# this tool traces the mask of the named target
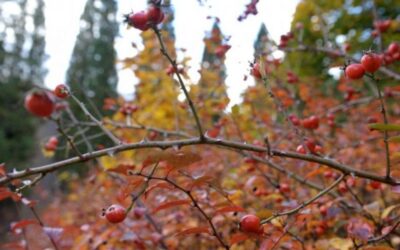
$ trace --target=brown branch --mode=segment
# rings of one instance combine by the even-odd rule
[[[309,200],[305,202],[304,202],[295,208],[287,211],[278,213],[271,216],[261,221],[261,224],[265,224],[276,218],[287,215],[291,215],[296,213],[300,211],[302,209],[309,205],[323,196],[328,193],[334,188],[344,179],[345,175],[342,175],[336,180],[330,186],[323,190],[315,196]]]
[[[102,122],[101,122],[94,117],[88,110],[83,103],[72,94],[70,94],[70,95],[74,101],[78,104],[81,109],[89,119],[95,123],[116,145],[121,144],[121,142],[113,133],[103,126]]]
[[[190,108],[195,119],[200,138],[203,140],[205,138],[203,130],[196,110],[192,100],[191,99],[187,90],[180,74],[179,71],[176,61],[169,55],[167,51],[164,43],[161,36],[160,30],[155,26],[154,25],[153,29],[157,37],[161,47],[161,52],[167,59],[171,64],[173,67],[181,88],[189,105]]]
[[[0,178],[0,185],[3,185],[13,180],[18,179],[37,174],[51,172],[68,166],[77,163],[93,159],[113,153],[113,154],[129,150],[148,148],[156,148],[165,149],[173,147],[181,148],[182,147],[192,145],[212,145],[217,146],[231,150],[240,150],[258,152],[266,152],[268,149],[264,147],[220,139],[207,138],[203,139],[199,138],[189,138],[189,139],[165,141],[151,141],[127,144],[123,144],[96,151],[83,154],[83,159],[78,157],[74,157],[57,162],[42,166],[33,168],[28,168],[21,171],[11,172]],[[344,174],[349,174],[360,177],[385,183],[393,186],[400,185],[400,182],[394,179],[385,177],[362,170],[343,164],[331,159],[323,158],[319,156],[308,154],[302,154],[271,149],[271,152],[273,156],[296,159],[311,162],[318,163],[340,171]]]
[[[381,92],[379,85],[379,80],[374,77],[374,75],[368,75],[374,82],[377,89],[378,94],[380,102],[382,117],[383,115],[384,124],[387,125],[388,123],[388,119],[383,98]],[[390,155],[388,139],[389,139],[388,131],[384,130],[384,143],[385,147],[386,163],[386,178],[390,179],[391,169]]]
[[[39,216],[34,208],[35,207],[30,207],[30,209],[42,228],[44,230],[45,225],[44,224],[40,218],[40,216]],[[51,242],[51,243],[55,249],[56,250],[58,250],[58,248],[54,240],[51,236],[52,235],[48,234],[45,232],[46,234],[49,238]]]

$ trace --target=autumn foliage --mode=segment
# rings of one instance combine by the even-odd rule
[[[230,107],[227,91],[225,59],[232,47],[216,22],[204,39],[205,50],[198,83],[193,82],[187,73],[191,63],[188,57],[178,60],[174,42],[171,7],[154,0],[146,10],[136,10],[126,15],[127,27],[140,32],[144,47],[137,55],[123,59],[118,63],[131,70],[139,80],[133,100],[127,101],[122,98],[104,100],[103,110],[113,111],[113,115],[98,119],[86,109],[84,100],[78,100],[65,85],[58,86],[53,94],[47,90],[33,91],[25,98],[25,107],[35,116],[46,117],[57,125],[59,134],[40,142],[46,154],[68,149],[68,156],[49,165],[8,172],[6,166],[0,166],[0,200],[11,199],[32,211],[34,218],[23,218],[11,225],[10,242],[1,245],[6,249],[22,249],[29,244],[60,249],[352,249],[378,250],[399,249],[400,145],[399,62],[400,49],[398,40],[389,39],[400,27],[399,20],[390,20],[389,24],[376,17],[370,20],[369,46],[350,53],[349,42],[346,48],[310,39],[320,31],[309,27],[307,23],[293,23],[292,30],[275,43],[262,27],[256,45],[254,61],[248,63],[248,80],[255,79],[242,95],[244,101]],[[36,201],[30,200],[27,190],[46,195],[39,181],[54,170],[65,189],[54,192],[51,204],[38,211]],[[85,134],[92,127],[99,127],[111,146],[93,145]],[[310,53],[329,62],[318,70],[325,73],[316,74],[312,68],[302,69],[302,59],[306,61],[304,67],[311,65]],[[257,1],[251,1],[237,17],[243,22],[257,13]],[[78,104],[87,119],[75,122],[66,102]],[[83,178],[72,171],[61,170],[80,163],[87,170]],[[315,7],[310,1],[301,1],[297,10],[306,13]],[[69,126],[76,126],[80,132],[77,136],[69,133]],[[326,74],[332,68],[340,69],[340,73],[331,75]],[[285,56],[276,59],[274,51],[283,51]],[[78,146],[87,143],[87,151],[81,152]],[[293,68],[294,61],[293,52],[299,63]],[[352,40],[351,46],[357,48],[358,44]]]

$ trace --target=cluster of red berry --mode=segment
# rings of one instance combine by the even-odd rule
[[[27,94],[24,101],[24,105],[27,110],[34,115],[41,117],[47,117],[51,115],[54,111],[59,109],[56,104],[53,96],[50,92],[44,91],[34,91]],[[53,94],[59,98],[64,99],[69,96],[70,92],[67,86],[63,84],[60,84],[54,89]]]
[[[150,5],[148,9],[145,12],[144,10],[139,12],[130,14],[126,16],[126,22],[133,27],[143,31],[147,30],[153,26],[160,24],[163,20],[165,16],[160,7],[155,5]]]
[[[400,46],[397,42],[392,42],[389,46],[386,52],[382,54],[377,54],[368,52],[361,57],[361,62],[359,63],[352,64],[346,67],[345,72],[347,77],[354,80],[362,78],[364,76],[365,72],[372,73],[376,72],[382,64],[388,64],[393,63],[396,59],[396,61],[400,60]]]

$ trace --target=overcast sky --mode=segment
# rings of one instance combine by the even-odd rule
[[[226,59],[228,93],[231,99],[231,105],[240,101],[240,94],[252,82],[251,78],[244,83],[243,76],[248,73],[248,62],[253,60],[253,43],[262,22],[264,22],[273,39],[278,40],[281,35],[289,31],[291,20],[298,0],[260,0],[258,7],[259,12],[257,16],[251,15],[241,23],[237,21],[238,16],[242,14],[250,0],[208,0],[204,6],[200,6],[197,0],[171,0],[175,10],[175,18],[176,48],[187,48],[186,55],[192,58],[190,65],[191,69],[189,73],[194,83],[199,79],[198,71],[203,50],[203,39],[206,31],[209,31],[213,23],[207,16],[218,16],[221,20],[220,25],[222,32],[231,38],[229,43],[233,47],[227,52]],[[65,81],[65,76],[76,37],[79,31],[79,20],[85,4],[86,0],[46,0],[46,51],[49,56],[46,65],[49,71],[45,81],[46,85],[52,87]],[[120,33],[115,46],[120,59],[130,55],[136,51],[131,48],[131,42],[140,43],[140,31],[135,29],[126,30],[125,25],[121,25]],[[137,82],[131,70],[118,70],[119,78],[118,90],[120,94],[130,97],[134,90],[134,86]],[[139,11],[146,8],[146,0],[118,0],[119,9],[118,18],[121,23],[123,14],[133,11]]]

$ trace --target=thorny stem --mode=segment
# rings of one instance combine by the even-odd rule
[[[339,178],[328,187],[309,200],[305,202],[304,202],[295,208],[287,211],[275,214],[261,221],[261,224],[265,224],[271,221],[276,218],[287,215],[291,215],[296,213],[302,209],[309,205],[323,196],[328,193],[334,188],[343,180],[346,175],[341,175]]]
[[[196,110],[192,100],[191,99],[183,81],[178,69],[177,65],[176,60],[172,59],[172,58],[168,53],[166,49],[165,45],[162,39],[160,31],[157,27],[153,27],[153,29],[159,41],[161,48],[161,53],[166,57],[173,67],[181,88],[183,92],[191,110],[195,120],[199,134],[201,140],[204,140],[205,136]]]

